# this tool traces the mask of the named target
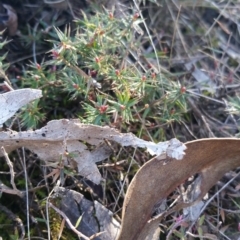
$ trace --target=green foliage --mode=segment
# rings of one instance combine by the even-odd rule
[[[4,239],[19,239],[18,232],[13,230],[14,229],[13,224],[14,223],[10,220],[9,216],[8,216],[2,211],[1,210],[0,217],[0,229],[1,237]]]
[[[22,119],[22,123],[29,128],[29,127],[37,129],[36,128],[38,124],[38,123],[45,119],[45,113],[41,113],[39,108],[38,106],[39,100],[35,100],[35,101],[29,104],[25,107],[22,108],[22,116],[21,114]]]
[[[106,12],[102,13],[98,12],[93,16],[89,17],[83,13],[83,19],[76,21],[76,29],[71,29],[67,26],[64,32],[57,28],[54,29],[58,38],[49,40],[53,44],[53,48],[49,53],[46,61],[39,64],[32,64],[21,79],[22,81],[22,87],[38,88],[43,90],[43,98],[24,108],[21,115],[22,121],[25,126],[35,128],[46,119],[51,119],[52,112],[56,112],[54,118],[71,117],[78,117],[85,123],[91,123],[100,125],[119,124],[119,127],[125,128],[129,123],[134,122],[141,124],[147,120],[150,124],[169,123],[176,121],[181,121],[182,113],[186,112],[187,108],[185,98],[185,91],[180,85],[161,73],[157,73],[152,69],[148,70],[140,69],[136,66],[137,62],[131,62],[130,57],[138,52],[139,43],[136,39],[136,26],[142,22],[135,15],[120,19],[116,19],[112,13]],[[74,110],[69,114],[69,109],[72,109],[75,104]]]
[[[236,97],[227,97],[229,98],[229,102],[228,103],[230,107],[229,109],[228,109],[230,113],[238,115],[239,113],[240,115],[240,99],[237,95]]]

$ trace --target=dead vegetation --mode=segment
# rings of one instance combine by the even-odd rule
[[[0,236],[4,239],[19,239],[39,237],[51,239],[77,239],[77,235],[84,239],[239,239],[239,141],[239,60],[239,1],[212,1],[164,0],[121,2],[113,1],[110,5],[104,2],[88,1],[56,1],[16,0],[2,2],[0,12],[1,29],[6,29],[2,36],[1,45],[0,88],[0,122],[3,126],[0,136],[1,147],[0,188],[2,194],[0,200]],[[175,138],[186,144],[187,150],[183,160],[175,161],[184,150],[179,142],[167,141]],[[19,110],[23,105],[36,98],[40,99]],[[39,89],[31,96],[33,90],[21,88]],[[80,117],[81,123],[72,120]],[[150,154],[158,155],[150,160]],[[191,206],[198,199],[198,204]],[[68,124],[71,129],[65,128]]]

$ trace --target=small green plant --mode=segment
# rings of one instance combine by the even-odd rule
[[[181,121],[182,113],[186,112],[186,89],[177,82],[172,81],[171,78],[155,71],[151,68],[147,70],[143,66],[138,68],[138,60],[131,60],[139,53],[138,49],[141,44],[136,38],[136,25],[142,24],[137,14],[121,19],[115,19],[113,13],[105,11],[103,14],[99,12],[89,18],[83,13],[83,20],[76,20],[76,29],[66,28],[64,32],[56,28],[57,39],[48,40],[53,44],[52,50],[48,53],[47,60],[38,64],[32,64],[21,79],[23,87],[39,88],[43,90],[44,97],[38,102],[25,109],[22,114],[22,122],[28,127],[36,128],[38,123],[50,118],[55,113],[55,118],[70,117],[80,118],[82,122],[103,125],[109,125],[113,124],[124,129],[132,122],[140,126],[146,122],[151,126],[165,123],[170,124],[174,121]]]
[[[237,95],[236,97],[228,97],[229,100],[228,105],[229,103],[229,107],[228,111],[233,114],[239,114],[240,112],[240,99]]]

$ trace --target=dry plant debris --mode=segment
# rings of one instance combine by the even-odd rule
[[[72,120],[63,119],[50,121],[45,127],[35,131],[31,130],[19,132],[12,131],[12,130],[0,132],[0,142],[3,150],[0,156],[6,156],[6,152],[10,153],[17,148],[24,147],[37,154],[40,158],[48,163],[53,162],[57,164],[61,161],[66,165],[68,165],[70,161],[74,161],[77,165],[79,173],[93,182],[99,184],[101,180],[101,176],[95,164],[95,163],[103,160],[110,156],[111,150],[106,143],[104,145],[104,140],[116,142],[124,146],[129,146],[146,148],[149,153],[161,157],[175,158],[179,160],[183,158],[186,147],[176,139],[172,139],[171,141],[157,144],[140,139],[130,133],[123,134],[114,129],[107,127],[103,127],[87,124],[83,124],[78,120]],[[5,107],[2,113],[2,124],[17,111],[21,107],[30,101],[35,99],[41,97],[41,90],[25,89],[13,91],[0,95],[1,105]],[[86,143],[95,147],[95,149],[90,151],[87,146]],[[12,179],[14,190],[18,191],[15,186],[14,179]],[[73,158],[69,159],[69,154],[72,154]],[[105,223],[103,227],[109,227]],[[11,167],[11,162],[8,163]]]
[[[69,165],[69,154],[74,155],[71,159],[73,165],[77,165],[79,173],[93,182],[99,184],[101,180],[101,176],[95,164],[96,163],[109,157],[111,153],[111,149],[103,142],[106,140],[115,142],[120,144],[123,146],[128,146],[146,148],[151,155],[156,155],[158,156],[165,153],[169,157],[181,160],[183,157],[186,147],[176,139],[170,140],[172,141],[155,144],[155,143],[142,140],[130,133],[123,134],[112,128],[80,123],[78,119],[72,120],[63,119],[51,121],[44,127],[35,131],[31,130],[19,132],[11,131],[13,130],[0,132],[0,142],[7,152],[9,153],[18,148],[25,147],[38,155],[40,159],[46,161],[47,163],[52,162],[56,164],[62,161],[65,165]],[[30,101],[35,99],[41,97],[41,90],[25,89],[21,90],[13,91],[0,95],[0,105],[3,109],[0,123],[3,123],[17,111],[21,107]],[[95,150],[89,151],[85,143],[95,146]]]
[[[80,123],[79,119],[73,120],[62,119],[50,121],[45,127],[38,130],[30,130],[21,132],[9,131],[4,131],[0,132],[0,143],[6,150],[9,153],[14,150],[21,147],[25,147],[38,155],[39,158],[47,162],[54,162],[56,165],[60,162],[64,162],[65,166],[69,164],[69,154],[74,155],[71,159],[77,165],[79,174],[99,185],[101,178],[101,176],[95,164],[96,163],[105,159],[111,155],[111,149],[103,142],[106,140],[116,142],[123,146],[128,146],[146,148],[149,153],[153,155],[160,155],[166,153],[170,158],[182,159],[184,154],[185,146],[176,139],[169,141],[157,144],[140,139],[130,133],[123,134],[112,128]],[[89,152],[87,145],[83,143],[89,144],[95,147],[95,149]]]
[[[77,192],[72,190],[68,190],[62,187],[56,187],[55,192],[51,198],[61,198],[60,208],[68,217],[72,223],[76,223],[81,215],[81,220],[78,227],[77,227],[79,231],[83,232],[86,236],[92,236],[100,231],[102,233],[97,237],[93,239],[106,240],[111,240],[115,239],[119,231],[120,227],[120,223],[114,218],[112,213],[105,207],[103,205],[96,201],[93,202],[88,200],[81,194]]]
[[[121,230],[118,240],[134,240],[159,239],[159,230],[158,226],[160,221],[170,214],[192,205],[201,200],[211,187],[216,184],[219,179],[227,172],[240,166],[240,139],[235,139],[220,138],[218,139],[202,139],[186,143],[187,148],[185,157],[180,161],[171,161],[165,164],[156,157],[145,164],[136,174],[129,187],[124,201]],[[155,218],[151,219],[155,205],[158,201],[162,201],[182,183],[196,173],[200,173],[200,192],[192,202],[180,202],[172,208],[160,214]],[[131,226],[134,221],[134,227]]]
[[[149,64],[154,69],[161,69],[168,85],[172,79],[179,87],[179,91],[186,101],[186,112],[177,115],[179,109],[170,107],[166,103],[166,108],[171,116],[177,116],[163,123],[162,118],[164,109],[159,108],[150,119],[141,118],[141,124],[130,123],[129,128],[123,128],[137,133],[142,126],[146,131],[142,136],[146,137],[146,132],[159,141],[172,138],[176,136],[184,142],[205,137],[236,137],[239,132],[239,78],[239,20],[238,13],[239,1],[178,1],[174,0],[158,1],[154,0],[148,1],[134,0],[135,7],[140,11],[135,16],[141,16],[142,23],[137,25],[143,31],[134,34],[134,42],[139,43],[138,52],[131,48],[132,44],[126,45],[126,54],[121,66],[129,66],[137,68],[143,80],[150,75]],[[170,183],[173,177],[171,186],[158,196],[164,202],[168,194],[177,186],[191,174],[199,173],[198,182],[193,186],[194,196],[189,202],[193,202],[200,196],[227,171],[239,165],[237,145],[231,143],[239,140],[219,139],[210,139],[194,142],[187,142],[187,152],[182,161],[171,161],[164,155],[159,159],[154,158],[140,169],[130,186],[126,196],[123,210],[124,214],[121,237],[130,232],[125,227],[129,217],[127,209],[132,209],[136,210],[141,207],[143,212],[147,211],[148,218],[142,220],[143,216],[131,218],[136,213],[130,211],[130,227],[135,221],[140,235],[135,239],[158,239],[159,235],[157,226],[159,221],[172,211],[181,209],[185,203],[162,214],[154,221],[152,217],[153,199],[150,203],[144,197],[151,195],[155,196],[157,189],[151,190],[147,184],[157,184],[147,169],[155,168],[158,173],[173,167],[168,171],[157,177],[159,187],[165,183]],[[19,88],[22,74],[29,69],[29,59],[34,62],[37,73],[41,72],[44,66],[43,60],[51,47],[43,42],[52,36],[56,41],[56,34],[51,30],[55,27],[59,27],[64,33],[64,25],[70,23],[72,18],[81,18],[83,9],[78,4],[94,2],[94,0],[80,1],[69,0],[51,1],[24,0],[20,1],[9,1],[9,7],[12,3],[18,15],[3,3],[3,11],[0,17],[8,36],[14,36],[12,42],[7,47],[9,54],[6,61],[11,65],[7,74],[13,83],[15,88]],[[234,184],[228,186],[228,190],[221,193],[217,202],[213,201],[218,212],[215,215],[206,211],[204,215],[196,221],[197,216],[184,216],[185,220],[194,221],[195,225],[186,232],[186,227],[178,225],[177,220],[175,227],[171,227],[168,221],[162,220],[163,225],[168,232],[167,239],[177,237],[185,240],[188,234],[195,238],[228,239],[239,239],[237,227],[239,208],[238,200],[239,196],[239,178]],[[74,166],[75,155],[70,153],[69,148],[78,153],[78,148],[84,151],[82,157],[90,160],[91,166],[86,165],[77,158],[77,164],[82,175],[98,182],[101,178],[93,158],[100,160],[109,156],[111,150],[98,139],[88,150],[90,144],[85,141],[69,140],[65,130],[60,129],[62,141],[55,138],[53,142],[48,138],[44,145],[50,146],[56,144],[57,155],[53,155],[55,164],[64,159],[66,164],[70,163]],[[119,16],[123,20],[128,12],[133,13],[136,9],[123,4],[124,11],[111,12],[113,6],[121,4],[117,1],[101,1],[106,2],[105,6],[112,5],[105,13],[113,18]],[[50,122],[44,128],[37,130],[40,144],[44,144],[44,130],[49,130],[49,124],[61,126],[65,123],[80,126],[81,123],[63,119]],[[182,151],[182,144],[172,139],[168,144],[172,142],[173,150],[168,145],[167,153],[179,155]],[[58,77],[56,81],[46,82],[46,90],[58,88],[61,84],[62,77]],[[172,92],[171,86],[166,92],[166,96],[160,96],[148,105],[154,107]],[[228,182],[237,174],[236,170],[224,176],[218,186]],[[94,107],[103,112],[109,107],[101,98]],[[40,88],[44,91],[44,87],[36,85],[35,74],[27,87]],[[197,155],[203,152],[201,147],[205,149],[209,162],[205,165],[207,159],[198,159]],[[138,190],[143,192],[143,196],[137,196],[137,201],[132,206],[133,197]],[[65,115],[59,118],[73,118],[72,109],[61,108],[66,112],[71,113],[71,117]],[[115,192],[114,201],[117,194],[125,197],[125,181],[121,193]],[[92,70],[92,65],[83,63],[84,71]],[[203,234],[202,227],[196,222],[205,222],[207,229]],[[193,159],[198,162],[195,168],[191,169],[187,162],[191,164]],[[6,135],[8,145],[12,144],[10,131]],[[186,208],[184,212],[200,211],[198,206],[197,210]],[[177,211],[170,215],[172,219],[178,218]],[[12,131],[13,135],[21,138],[20,133]],[[30,146],[29,142],[25,139],[20,142]],[[145,143],[137,141],[139,146],[146,147]],[[132,175],[126,177],[126,182],[131,180]],[[21,34],[16,36],[17,26]],[[137,179],[141,179],[144,185],[139,184]],[[156,145],[148,144],[151,150]],[[165,92],[165,86],[156,86],[161,88]],[[226,222],[234,215],[233,221]],[[122,72],[117,70],[114,76]],[[0,116],[4,108],[0,107]],[[174,198],[180,192],[174,192]],[[142,224],[140,228],[135,220]],[[232,228],[236,234],[232,237]],[[141,178],[146,173],[147,179]],[[37,152],[42,154],[36,145]],[[95,5],[101,5],[97,0]],[[57,126],[54,131],[60,131]],[[91,98],[95,96],[93,90]],[[219,159],[212,159],[218,155]],[[21,77],[16,79],[16,74]],[[28,132],[23,132],[26,137]],[[101,90],[105,90],[106,84]],[[21,3],[18,7],[16,2]],[[145,201],[146,205],[140,202]],[[146,62],[140,58],[145,58]],[[47,158],[49,162],[53,160]],[[181,150],[176,149],[174,145]]]

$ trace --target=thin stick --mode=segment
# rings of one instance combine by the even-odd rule
[[[12,83],[8,84],[10,83],[8,81],[4,81],[4,85],[7,87],[8,87],[9,90],[13,91],[14,90],[12,86],[10,84]]]
[[[66,215],[66,214],[54,206],[52,203],[48,202],[48,205],[61,215],[65,220],[68,224],[72,231],[73,231],[79,236],[86,240],[90,240],[90,238],[86,236],[77,230],[72,224],[70,220]]]
[[[115,211],[115,209],[117,206],[119,200],[122,194],[123,196],[124,192],[124,187],[126,183],[128,175],[128,172],[129,174],[131,168],[134,161],[134,157],[136,153],[136,148],[135,148],[133,153],[133,157],[132,155],[131,160],[127,170],[127,173],[122,184],[121,189],[117,198],[115,202],[115,204],[113,208],[113,211]]]
[[[14,190],[11,188],[7,186],[0,181],[0,192],[3,192],[8,194],[17,195],[22,198],[24,196],[23,192],[22,192],[18,190],[19,191]]]
[[[236,178],[240,176],[240,172],[237,174],[230,180],[225,184],[224,184],[222,188],[217,191],[212,197],[207,200],[205,204],[202,208],[200,212],[198,213],[198,217],[195,219],[199,218],[204,211],[213,199],[221,193],[226,187],[230,185],[230,183],[234,181]],[[186,237],[187,233],[188,235],[190,231],[195,223],[195,220],[188,228],[184,237]],[[222,234],[224,233],[220,230],[219,233]]]
[[[10,171],[11,180],[10,181],[14,191],[18,192],[22,192],[18,190],[15,184],[14,179],[15,174],[14,172],[13,165],[8,156],[7,152],[6,152],[4,147],[2,145],[1,150],[4,156],[9,167]]]
[[[9,218],[17,224],[17,226],[21,231],[21,236],[17,239],[22,240],[23,240],[25,236],[25,230],[24,225],[22,221],[18,216],[13,213],[7,208],[4,206],[0,204],[0,212],[4,212]]]
[[[137,4],[136,0],[133,1],[135,6],[137,9],[140,16],[142,20],[147,33],[153,49],[156,57],[156,60],[158,69],[158,73],[161,73],[161,69],[159,60],[157,51],[154,43],[152,39],[152,37],[146,23],[142,14],[139,7],[138,2]]]
[[[28,236],[28,240],[32,239],[31,238],[30,223],[30,219],[29,214],[30,216],[29,202],[28,185],[28,177],[27,173],[26,160],[25,150],[23,146],[22,148],[23,158],[23,167],[25,179],[26,196],[26,204],[27,218],[27,222]]]

